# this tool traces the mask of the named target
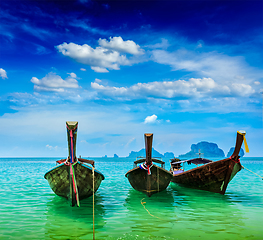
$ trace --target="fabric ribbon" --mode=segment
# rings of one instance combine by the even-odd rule
[[[73,186],[74,191],[77,205],[78,207],[80,206],[78,192],[76,180],[74,171],[74,167],[73,166],[78,162],[76,161],[75,163],[65,162],[64,164],[70,167],[70,174],[72,178]]]
[[[237,131],[239,134],[243,136],[244,143],[245,147],[245,150],[248,154],[249,152],[249,150],[245,136],[246,133],[242,133],[238,131]]]
[[[153,164],[149,165],[146,164],[146,162],[142,164],[139,166],[140,168],[147,171],[148,175],[152,175],[151,174],[150,168],[154,165]]]

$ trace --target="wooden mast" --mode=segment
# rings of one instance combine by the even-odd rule
[[[231,180],[231,175],[234,167],[236,163],[235,161],[239,161],[239,154],[241,147],[243,143],[244,137],[246,133],[245,131],[237,131],[236,143],[234,151],[230,158],[234,160],[230,162],[228,170],[224,180],[224,182],[220,193],[223,194],[225,194],[226,189],[230,180]]]
[[[76,156],[76,148],[77,132],[78,122],[76,121],[68,121],[66,122],[67,130],[68,148],[70,161],[72,164],[75,160]]]
[[[233,154],[232,153],[231,158],[235,158],[238,157],[240,151],[244,138],[244,137],[246,133],[245,131],[239,131],[237,132],[236,143],[235,148]]]
[[[69,193],[68,198],[72,207],[73,206],[77,203],[77,201],[76,197],[78,197],[77,192],[77,187],[74,182],[74,175],[73,171],[74,167],[73,164],[76,158],[76,148],[77,130],[78,122],[68,121],[66,122],[67,132],[68,146],[70,163],[68,171],[69,171]],[[76,189],[76,191],[74,191],[74,190],[74,185]]]
[[[146,163],[147,165],[151,165],[152,163],[152,148],[153,138],[153,134],[151,133],[147,133],[145,134],[144,135],[145,139],[145,143],[146,157]]]

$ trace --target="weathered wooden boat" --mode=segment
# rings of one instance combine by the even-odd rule
[[[135,190],[146,193],[146,195],[150,197],[151,195],[162,191],[166,189],[170,182],[173,176],[169,171],[165,170],[164,166],[165,164],[163,161],[152,157],[152,150],[153,134],[144,134],[145,140],[146,158],[141,158],[137,159],[134,163],[134,168],[128,171],[125,175],[128,179],[131,185]],[[156,163],[161,164],[161,167],[152,163]],[[141,164],[138,167],[137,164]]]
[[[239,152],[241,148],[243,140],[245,144],[245,148],[247,152],[249,151],[247,145],[245,137],[246,131],[238,131],[237,134],[235,149],[231,157],[221,160],[217,161],[213,161],[208,159],[201,158],[197,158],[193,159],[180,161],[179,159],[171,159],[171,172],[173,173],[173,177],[171,181],[180,185],[186,187],[204,190],[222,194],[225,194],[225,192],[229,183],[233,178],[242,168],[240,161]],[[182,167],[185,163],[192,164],[205,164],[186,171],[184,171],[184,167]]]
[[[79,201],[89,197],[98,190],[102,180],[104,180],[104,176],[102,173],[95,169],[95,164],[93,160],[90,160],[76,157],[76,146],[77,132],[78,122],[71,122],[66,122],[67,131],[68,145],[69,155],[67,159],[63,159],[56,161],[59,165],[58,165],[46,173],[44,177],[48,182],[50,186],[54,193],[65,198],[69,200],[71,207],[75,205],[79,206]]]

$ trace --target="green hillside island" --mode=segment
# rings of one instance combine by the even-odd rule
[[[171,152],[167,152],[162,155],[162,154],[157,151],[153,148],[152,151],[152,157],[155,158],[155,157],[158,158],[174,158],[174,154]],[[141,150],[137,152],[135,151],[131,151],[131,152],[127,158],[146,157],[144,156],[146,156],[145,152],[145,148],[141,149]]]
[[[179,158],[187,159],[194,158],[200,157],[205,158],[224,158],[225,156],[225,154],[223,150],[219,148],[217,144],[215,143],[211,143],[204,141],[203,141],[196,144],[192,144],[191,147],[191,151],[185,154],[179,155]],[[234,147],[231,147],[227,155],[227,157],[230,157],[232,154],[234,150]],[[242,148],[241,148],[240,152],[240,156],[243,157],[244,156],[244,152]]]
[[[179,158],[184,159],[188,159],[195,158],[199,157],[199,153],[201,153],[201,157],[204,158],[224,158],[225,154],[223,150],[219,148],[217,144],[204,141],[203,141],[196,144],[192,144],[191,147],[191,151],[187,152],[189,153],[179,155]],[[175,157],[174,153],[170,152],[167,152],[163,154],[159,153],[158,151],[153,148],[152,151],[152,157],[163,158],[169,158],[171,159]],[[144,148],[139,151],[131,151],[127,157],[126,158],[146,157],[145,156],[145,148]],[[231,156],[234,150],[233,146],[228,152],[227,157]],[[244,157],[244,151],[241,147],[240,153],[240,157]],[[114,158],[118,158],[118,154],[114,154]],[[107,155],[104,156],[107,157]]]

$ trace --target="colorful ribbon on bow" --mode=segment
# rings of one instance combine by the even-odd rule
[[[146,164],[146,162],[142,164],[139,166],[140,168],[147,171],[148,175],[152,175],[151,174],[150,168],[154,165],[153,164],[149,165]]]

